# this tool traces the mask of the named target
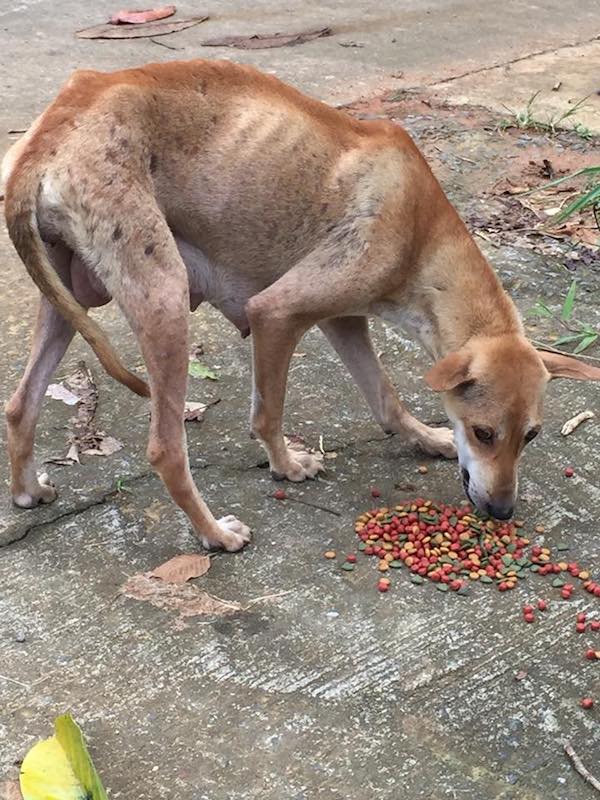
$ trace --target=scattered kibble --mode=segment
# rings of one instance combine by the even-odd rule
[[[346,556],[346,561],[353,564],[356,563],[357,559],[356,555],[353,553],[351,553]]]
[[[579,612],[576,617],[577,624],[578,623],[585,623],[587,618],[587,614],[584,612]]]
[[[428,467],[425,465],[419,465],[417,468],[417,472],[420,474],[427,474],[428,472]]]
[[[345,562],[341,565],[341,569],[345,571],[353,571],[355,567],[354,563]]]
[[[576,625],[576,632],[579,633],[585,633],[586,629],[586,625],[583,621],[583,623],[577,622]]]
[[[546,601],[542,599],[541,599],[539,600],[538,601],[537,606],[540,611],[546,611],[548,607],[548,605]]]
[[[575,472],[574,468],[570,466],[569,466],[564,469],[564,476],[568,478],[570,478],[574,476]]]
[[[591,650],[593,649],[588,649],[585,654],[586,658],[587,659],[592,661],[597,659],[597,651]]]
[[[336,551],[332,550],[331,550],[324,552],[324,557],[327,559],[334,559],[336,556]]]
[[[378,488],[374,487],[371,490],[371,496],[374,498],[378,498],[381,496],[381,492]]]
[[[587,697],[581,699],[580,704],[581,707],[586,710],[590,710],[594,706],[594,702],[592,698]]]
[[[284,500],[287,498],[287,494],[285,490],[283,489],[278,489],[273,492],[273,497],[278,500]]]
[[[600,631],[600,621],[595,620],[590,622],[590,629],[595,632],[596,632]]]

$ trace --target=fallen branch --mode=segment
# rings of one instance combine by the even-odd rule
[[[566,742],[564,746],[565,751],[572,763],[574,768],[582,778],[592,786],[596,791],[600,792],[600,781],[593,776],[586,768],[570,743]]]
[[[565,422],[561,429],[561,433],[563,436],[567,436],[574,432],[584,421],[592,419],[596,416],[592,411],[587,410],[578,414]]]

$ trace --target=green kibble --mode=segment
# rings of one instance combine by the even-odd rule
[[[529,569],[530,569],[531,572],[538,572],[540,568],[540,565],[536,564],[532,564]]]
[[[366,543],[361,541],[358,545],[358,550],[360,551],[364,551],[367,546],[367,544]]]
[[[410,581],[414,584],[420,585],[424,583],[424,581],[423,577],[417,574],[411,574],[410,579]]]
[[[397,569],[401,568],[403,566],[403,562],[399,560],[392,560],[389,564],[390,568]]]
[[[491,577],[487,575],[483,575],[479,579],[481,583],[485,583],[489,584],[494,582],[492,578]]]
[[[562,578],[558,577],[552,581],[552,586],[555,588],[560,588],[564,586],[566,582]]]
[[[569,545],[565,543],[561,543],[557,545],[557,550],[562,552],[563,551],[567,551],[570,549],[570,545]]]
[[[355,567],[355,565],[351,563],[346,562],[341,565],[341,569],[345,571],[353,571]]]
[[[471,593],[470,589],[466,586],[462,586],[456,593],[457,595],[462,596],[469,596]]]
[[[446,592],[448,591],[448,585],[444,583],[439,583],[436,586],[437,591]]]
[[[509,565],[513,565],[514,561],[511,555],[507,554],[504,554],[501,559],[503,563],[507,566]]]

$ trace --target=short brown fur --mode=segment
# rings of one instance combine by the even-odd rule
[[[10,237],[43,296],[30,360],[22,381],[7,408],[13,499],[25,507],[53,500],[56,492],[45,475],[38,479],[33,458],[34,431],[45,388],[76,329],[88,340],[108,372],[134,391],[151,396],[152,410],[148,457],[206,545],[238,550],[250,538],[247,526],[230,516],[216,520],[201,498],[189,473],[183,415],[187,379],[188,311],[205,300],[221,310],[243,335],[253,334],[252,430],[265,446],[274,476],[296,481],[314,477],[323,467],[313,452],[288,447],[281,431],[288,362],[302,334],[318,324],[350,371],[384,430],[401,434],[429,452],[451,457],[457,454],[450,430],[425,427],[407,412],[382,369],[369,339],[367,316],[376,315],[413,333],[437,362],[427,377],[433,389],[442,392],[457,434],[465,488],[481,508],[506,514],[514,503],[517,464],[527,430],[540,424],[542,396],[550,375],[598,380],[600,372],[571,359],[539,354],[525,341],[517,312],[407,133],[390,122],[357,121],[246,65],[199,61],[158,64],[111,73],[76,71],[57,98],[5,157],[6,217]],[[108,302],[114,296],[133,328],[146,362],[150,386],[124,367],[100,327],[87,315],[87,308]],[[483,446],[475,434],[482,420],[493,420],[495,440]]]

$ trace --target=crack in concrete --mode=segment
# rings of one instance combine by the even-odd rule
[[[461,79],[467,77],[503,67],[509,66],[538,56],[561,51],[561,50],[574,48],[595,42],[600,39],[600,35],[596,35],[588,39],[536,51],[522,55],[506,61],[487,66],[480,67],[448,78],[438,78],[424,85],[430,87],[441,86]]]
[[[84,513],[90,509],[105,504],[112,498],[119,496],[122,492],[117,488],[111,488],[95,498],[75,505],[46,519],[30,524],[20,531],[18,525],[14,526],[14,538],[11,533],[9,541],[0,544],[0,549],[24,540],[32,531],[47,526],[52,525],[61,520]],[[235,466],[219,463],[208,463],[191,466],[192,473],[214,468],[221,468],[227,473],[241,473],[268,467],[268,461],[263,458],[255,463],[247,466]],[[330,450],[340,454],[367,444],[387,442],[398,434],[392,433],[338,444],[334,443]],[[329,507],[298,498],[287,498],[293,501],[338,517],[342,514]],[[123,483],[126,487],[156,475],[154,471],[150,470],[123,479]],[[360,455],[362,451],[358,450],[356,454]],[[440,420],[436,420],[432,423],[437,424]],[[426,424],[432,424],[429,420]]]

